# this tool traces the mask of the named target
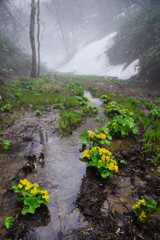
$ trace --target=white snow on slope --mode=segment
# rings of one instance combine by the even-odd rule
[[[136,67],[139,62],[138,58],[133,62],[126,68],[124,70],[125,63],[121,65],[118,65],[114,66],[109,64],[109,61],[106,55],[105,51],[111,47],[113,43],[113,39],[117,32],[113,32],[115,33],[110,34],[104,38],[98,41],[92,43],[80,49],[76,54],[71,61],[64,66],[58,69],[57,71],[62,72],[71,72],[75,74],[86,75],[108,76],[113,77],[117,77],[121,79],[128,79],[132,76],[138,73],[138,68]]]

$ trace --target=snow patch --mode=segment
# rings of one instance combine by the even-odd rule
[[[75,74],[86,75],[93,75],[102,76],[117,77],[121,79],[128,79],[134,75],[138,74],[138,68],[137,66],[139,62],[139,60],[137,59],[131,63],[128,67],[124,69],[124,68],[126,64],[125,63],[120,65],[114,66],[109,64],[109,62],[108,57],[107,57],[105,52],[111,47],[114,41],[114,38],[117,33],[115,32],[108,35],[104,38],[87,45],[79,50],[71,61],[64,66],[58,69],[57,71],[62,72],[71,72]]]

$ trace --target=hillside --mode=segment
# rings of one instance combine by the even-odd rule
[[[71,61],[69,61],[66,65],[61,68],[58,69],[59,72],[72,72],[76,74],[89,75],[106,76],[113,77],[117,77],[121,79],[128,79],[139,72],[138,71],[137,65],[139,61],[136,59],[129,65],[125,68],[126,63],[125,62],[121,64],[115,65],[111,65],[106,54],[106,52],[113,44],[114,37],[116,36],[116,32],[113,33],[108,35],[104,38],[100,40],[94,42],[80,49],[79,50],[76,54]]]
[[[126,61],[129,65],[136,57],[140,60],[139,65],[140,65],[140,69],[138,77],[139,81],[154,86],[159,84],[159,80],[160,68],[159,69],[160,61],[160,4],[155,4],[157,5],[152,5],[148,7],[137,9],[124,19],[124,23],[120,28],[115,38],[115,42],[109,50],[108,48],[107,55],[108,55],[110,64],[120,64]]]

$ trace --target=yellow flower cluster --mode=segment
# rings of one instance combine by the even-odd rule
[[[146,206],[145,205],[145,199],[142,199],[138,201],[132,206],[133,211],[134,210],[135,210],[141,206],[142,205]]]
[[[103,154],[110,156],[111,158],[112,154],[112,153],[108,150],[104,148],[98,148],[99,154],[101,155],[105,155]]]
[[[43,200],[44,198],[48,203],[49,197],[49,195],[47,190],[41,190],[40,192],[42,195]]]
[[[117,173],[118,172],[118,168],[117,163],[115,160],[111,160],[111,162],[107,164],[108,169]]]
[[[91,131],[89,131],[89,138],[93,138],[94,136],[100,139],[106,139],[106,134],[102,133],[96,134],[95,132]]]
[[[96,135],[96,137],[102,139],[106,139],[106,135],[104,133],[100,133]]]
[[[107,108],[110,108],[118,104],[116,103],[118,102],[112,101],[108,103]]]
[[[90,159],[90,151],[86,149],[82,152],[82,156],[85,158],[86,156],[86,158]]]
[[[18,188],[21,189],[25,188],[23,189],[27,191],[28,191],[32,194],[35,195],[40,194],[42,198],[46,200],[48,203],[49,197],[49,195],[47,190],[41,189],[37,183],[33,183],[33,184],[28,181],[27,179],[23,179],[22,181],[21,179],[18,185]]]
[[[108,98],[108,96],[106,95],[101,95],[101,98]]]
[[[89,138],[93,138],[95,136],[95,132],[91,131],[89,133]]]
[[[93,147],[90,151],[88,150],[87,150],[88,152],[86,153],[90,155],[92,152],[97,151],[98,151],[99,154],[101,158],[97,161],[100,163],[105,163],[107,169],[111,171],[118,172],[118,166],[116,160],[115,161],[112,157],[111,159],[112,153],[110,151],[104,148],[97,147]]]
[[[107,104],[109,105],[116,105],[118,103],[116,101],[112,101]]]
[[[138,218],[140,222],[144,222],[145,221],[147,217],[145,211],[143,209]]]

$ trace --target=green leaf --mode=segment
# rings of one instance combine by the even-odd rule
[[[157,202],[156,201],[151,199],[146,199],[145,197],[145,201],[147,202],[147,207],[151,209],[155,209],[157,205]]]
[[[78,139],[80,142],[85,143],[89,142],[90,138],[89,140],[89,133],[87,132],[85,132],[79,135]]]
[[[132,132],[135,134],[137,134],[138,130],[138,127],[136,125],[132,128]]]
[[[33,197],[29,197],[25,198],[24,203],[24,204],[36,209],[37,208],[41,205],[40,204],[39,202],[38,204],[37,197],[31,196]]]
[[[14,217],[10,216],[10,217],[5,218],[4,223],[4,227],[5,225],[6,229],[10,229],[12,225],[12,224],[15,220]]]
[[[126,164],[128,163],[124,160],[120,160],[120,163],[125,165]]]
[[[11,144],[10,143],[8,140],[3,139],[2,142],[2,147],[4,150],[8,150]]]
[[[105,179],[106,178],[113,175],[113,173],[109,171],[105,171],[101,172],[101,177]]]
[[[34,214],[35,212],[35,208],[33,208],[29,206],[27,206],[25,205],[22,210],[22,212],[21,210],[22,215],[26,215],[28,213]]]
[[[18,197],[18,202],[23,203],[25,198],[21,198],[23,197],[19,198]]]
[[[12,187],[12,188],[15,192],[19,192],[19,189],[17,184],[13,183],[11,187]]]
[[[99,155],[97,151],[93,151],[91,154],[91,158],[93,162],[97,162],[99,158]]]

